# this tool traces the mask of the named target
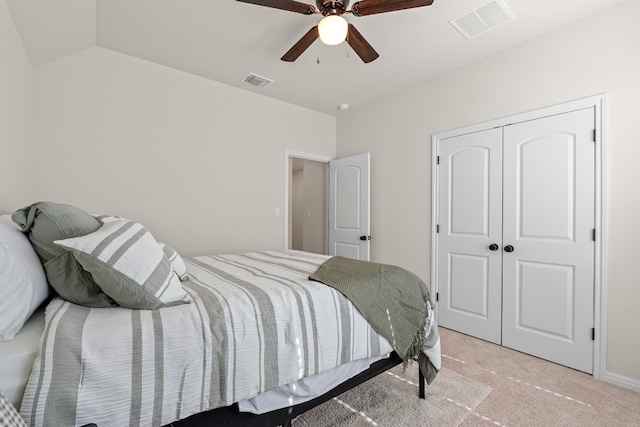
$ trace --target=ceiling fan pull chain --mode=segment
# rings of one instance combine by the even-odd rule
[[[320,64],[320,59],[318,55],[317,60],[317,64]]]

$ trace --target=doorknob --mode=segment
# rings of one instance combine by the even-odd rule
[[[493,243],[489,246],[489,249],[492,251],[496,251],[500,248],[499,247],[497,244]]]
[[[514,247],[512,245],[508,245],[504,247],[504,251],[509,253],[514,251]]]
[[[365,235],[361,236],[360,237],[359,239],[363,241],[370,240],[371,240],[371,236],[363,236]]]

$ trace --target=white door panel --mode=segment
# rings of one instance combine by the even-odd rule
[[[361,244],[349,244],[345,243],[335,242],[334,251],[331,255],[341,256],[354,259],[361,259]]]
[[[490,195],[489,183],[490,179],[490,160],[491,155],[489,146],[482,146],[472,145],[460,149],[447,156],[451,180],[450,195],[450,223],[449,230],[451,236],[488,237],[489,233],[490,209],[489,199]],[[479,134],[464,139],[470,140],[472,144],[476,144]]]
[[[336,169],[333,176],[335,184],[336,212],[336,228],[340,230],[353,230],[357,231],[361,229],[360,200],[361,185],[360,180],[361,170],[358,166],[348,165]]]
[[[448,139],[440,145],[439,218],[438,259],[439,303],[438,308],[439,324],[499,344],[501,339],[501,251],[489,250],[491,244],[501,245],[502,225],[502,196],[500,191],[502,176],[502,129],[489,130]]]
[[[509,201],[513,200],[517,205],[517,211],[520,217],[516,223],[518,238],[536,238],[548,240],[573,240],[574,235],[575,199],[574,165],[575,157],[575,147],[574,138],[567,134],[552,134],[526,139],[513,145],[511,141],[505,147],[505,160],[509,156],[505,168],[505,187],[509,187]],[[514,129],[507,128],[506,134],[513,135]],[[511,206],[508,201],[504,206]]]
[[[574,335],[573,308],[571,303],[574,299],[574,275],[572,266],[547,264],[521,261],[518,265],[518,273],[517,302],[520,312],[519,327],[532,333],[546,335],[552,338],[557,338],[565,340],[572,340]]]
[[[370,257],[370,170],[370,153],[330,161],[329,196],[329,254],[369,261]],[[364,241],[360,238],[364,236]]]
[[[503,244],[515,247],[512,253],[504,253],[503,266],[503,345],[587,372],[592,372],[593,343],[591,333],[593,325],[594,269],[595,244],[592,235],[595,224],[595,145],[593,141],[594,115],[593,109],[586,109],[504,127],[504,217]],[[512,212],[507,213],[507,207],[512,207]]]
[[[450,281],[449,292],[449,303],[448,308],[459,313],[482,320],[485,320],[489,318],[488,308],[489,280],[488,274],[489,270],[488,265],[489,257],[475,256],[464,254],[455,254],[449,253],[449,260],[450,271],[449,276]]]

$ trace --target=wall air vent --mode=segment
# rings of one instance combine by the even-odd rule
[[[513,14],[502,0],[493,0],[469,12],[464,15],[449,22],[455,28],[467,39],[475,38],[479,35],[515,19]]]
[[[260,76],[254,73],[249,73],[244,77],[243,81],[255,87],[263,88],[274,82],[275,81],[262,76]]]

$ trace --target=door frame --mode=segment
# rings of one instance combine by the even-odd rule
[[[490,121],[432,135],[432,218],[431,259],[431,281],[437,296],[438,288],[438,236],[436,229],[439,222],[438,213],[439,188],[437,163],[438,145],[443,139],[509,125],[573,111],[586,108],[594,108],[595,114],[595,222],[596,232],[594,269],[594,321],[595,335],[593,353],[593,377],[599,380],[606,380],[607,320],[606,282],[605,278],[607,237],[606,222],[606,170],[607,122],[606,116],[607,98],[605,93],[589,97]]]
[[[328,163],[336,158],[329,156],[302,152],[293,150],[285,149],[284,156],[284,198],[283,221],[283,250],[288,250],[289,246],[289,203],[290,177],[292,172],[290,169],[290,160],[295,158],[320,162],[325,163],[328,169]],[[328,227],[325,237],[326,242],[325,247],[328,247]],[[326,206],[327,214],[329,209],[328,204],[328,191],[325,196],[327,200]],[[327,182],[329,178],[327,173]]]

